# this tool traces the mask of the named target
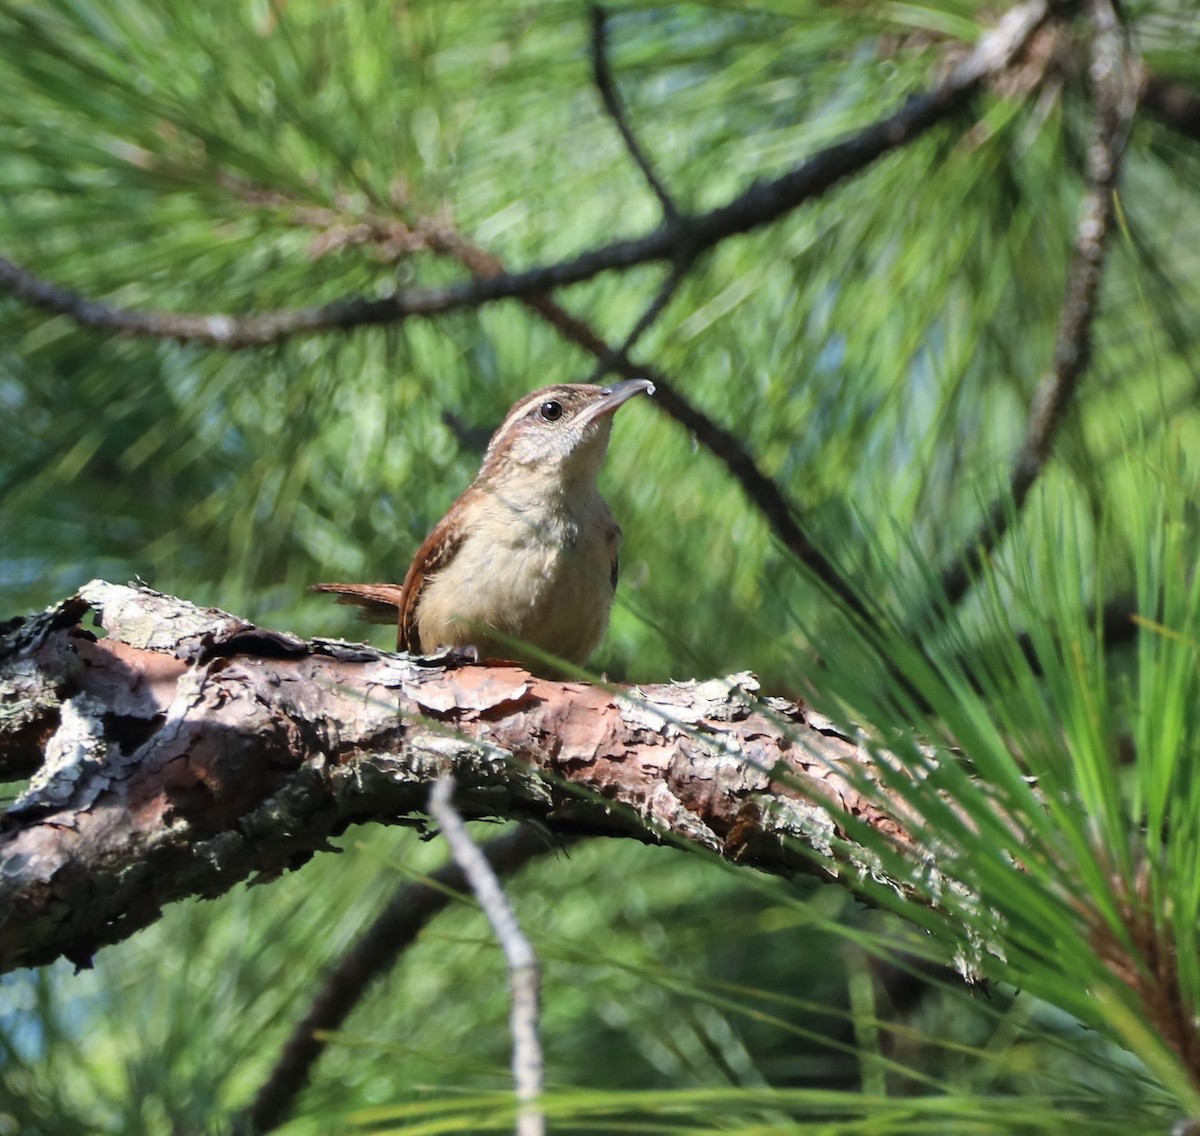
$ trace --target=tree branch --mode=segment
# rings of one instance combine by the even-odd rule
[[[1185,83],[1150,74],[1146,79],[1141,96],[1141,105],[1151,117],[1193,141],[1200,142],[1200,93]]]
[[[750,453],[733,434],[694,406],[661,369],[630,359],[629,347],[613,348],[587,323],[549,296],[533,296],[521,301],[541,316],[567,340],[579,346],[604,363],[605,369],[629,378],[646,378],[655,384],[654,404],[686,429],[723,464],[752,503],[760,510],[777,539],[846,608],[870,623],[875,621],[858,591],[831,560],[815,546],[780,487],[760,469]],[[478,276],[493,276],[505,271],[499,258],[465,240],[460,234],[444,225],[422,230],[433,248],[452,256]]]
[[[982,37],[976,48],[942,83],[845,140],[828,147],[777,178],[753,184],[724,205],[705,213],[680,216],[676,224],[639,237],[615,242],[569,259],[515,273],[466,281],[442,287],[402,289],[380,300],[353,295],[319,307],[270,311],[239,317],[226,314],[178,314],[109,306],[49,282],[0,256],[0,288],[31,306],[71,318],[82,326],[137,336],[200,342],[231,349],[263,345],[302,334],[400,322],[412,316],[426,317],[512,298],[524,298],[588,280],[602,273],[658,261],[674,262],[771,223],[926,132],[960,108],[987,77],[1004,69],[1020,52],[1047,16],[1047,0],[1029,0],[1006,13],[999,26]]]
[[[630,155],[660,203],[665,224],[669,227],[678,221],[679,211],[665,185],[658,176],[648,156],[641,146],[628,121],[609,64],[607,49],[607,13],[600,4],[591,4],[590,15],[592,33],[590,46],[594,82],[600,94],[604,108],[614,123]]]
[[[378,917],[326,975],[304,1018],[295,1025],[269,1075],[260,1087],[251,1105],[234,1120],[233,1130],[240,1134],[260,1136],[284,1124],[328,1043],[316,1034],[339,1030],[375,978],[387,973],[431,919],[455,900],[455,894],[468,887],[462,868],[452,860],[423,880],[398,888]],[[514,873],[536,858],[561,848],[531,828],[521,827],[485,844],[481,850],[495,873],[502,875]]]
[[[1092,0],[1093,35],[1089,73],[1093,88],[1094,136],[1087,153],[1087,190],[1080,207],[1068,280],[1057,334],[1052,367],[1034,394],[1027,421],[1025,437],[1011,470],[1008,491],[996,499],[963,551],[942,574],[941,591],[951,605],[961,602],[984,563],[1003,539],[1051,455],[1058,427],[1087,369],[1092,353],[1092,329],[1096,318],[1104,268],[1106,244],[1114,214],[1117,182],[1136,104],[1136,92],[1128,71],[1122,32],[1110,0]]]
[[[614,368],[618,360],[629,360],[629,354],[643,335],[663,313],[685,278],[693,262],[688,258],[674,264],[651,301],[618,348],[601,357],[587,381],[593,383],[599,383],[609,371]]]
[[[914,846],[901,803],[883,809],[895,771],[822,717],[781,701],[755,702],[751,676],[610,690],[536,678],[513,666],[452,668],[336,641],[304,641],[142,589],[94,582],[43,615],[22,622],[0,638],[0,704],[28,707],[21,726],[7,713],[0,721],[0,752],[24,768],[37,748],[45,761],[28,789],[0,820],[0,972],[65,957],[85,966],[96,949],[127,937],[155,920],[164,904],[190,896],[216,896],[248,877],[296,867],[354,822],[422,825],[429,783],[449,771],[457,778],[463,815],[533,818],[555,834],[599,834],[687,845],[736,863],[784,875],[803,873],[882,879],[878,859],[845,837],[839,820],[850,814],[901,848]],[[99,639],[81,623],[89,614],[104,627]],[[888,884],[916,896],[912,878]]]

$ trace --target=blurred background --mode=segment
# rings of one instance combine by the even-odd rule
[[[452,250],[465,241],[520,269],[654,229],[660,213],[591,84],[588,10],[576,2],[233,0],[170,6],[139,0],[0,0],[0,255],[111,306],[245,314],[464,278]],[[795,504],[816,544],[899,625],[923,602],[1006,482],[1035,388],[1052,360],[1090,133],[1086,20],[1065,8],[1013,69],[934,130],[768,228],[726,242],[699,261],[636,352],[734,435]],[[864,908],[841,887],[763,879],[675,851],[600,842],[549,855],[510,884],[514,903],[545,964],[548,1083],[565,1101],[555,1132],[900,1132],[1163,1131],[1190,1108],[1198,1073],[1176,1046],[1160,1068],[1123,1033],[1080,1018],[1089,990],[1064,1003],[1045,996],[1087,954],[1087,934],[1041,948],[1039,976],[1001,972],[989,995],[964,989],[929,930]],[[319,580],[400,580],[419,542],[476,472],[483,439],[517,397],[545,383],[586,380],[595,361],[519,302],[236,351],[90,331],[0,295],[0,617],[45,607],[91,578],[130,579],[294,633],[393,641],[306,588]],[[1134,121],[1091,366],[1047,468],[987,579],[937,634],[948,649],[997,650],[1010,672],[962,692],[948,666],[919,678],[938,724],[969,699],[983,748],[1000,756],[1030,719],[1012,692],[1020,632],[1071,625],[1085,661],[1046,645],[1038,704],[1084,706],[1093,688],[1110,708],[1073,735],[1071,713],[1047,713],[1033,753],[1067,751],[1065,779],[1101,761],[1126,801],[1143,798],[1118,765],[1117,742],[1173,721],[1165,777],[1181,803],[1190,796],[1194,557],[1200,276],[1200,130],[1145,112]],[[441,863],[442,849],[402,832],[357,830],[328,856],[275,883],[168,910],[157,926],[101,954],[86,975],[64,965],[0,981],[0,1134],[229,1132],[321,978],[397,886]],[[947,73],[1005,6],[964,0],[651,4],[630,0],[609,11],[611,62],[633,124],[683,210],[704,211],[891,111]],[[896,723],[897,709],[862,679],[844,618],[780,543],[721,463],[648,399],[618,417],[602,487],[625,530],[621,588],[595,671],[631,683],[755,671],[768,695],[823,691],[831,706],[873,723]],[[509,1086],[503,961],[478,912],[466,901],[431,926],[337,1034],[282,1132],[482,1131],[511,1125],[462,1101]],[[1200,16],[1186,0],[1125,4],[1131,44],[1155,78],[1200,87]],[[1093,613],[1109,600],[1154,594],[1154,621],[1177,609],[1183,653],[1169,681],[1150,655],[1105,650]],[[610,342],[619,342],[656,292],[663,267],[599,276],[556,297]],[[1132,834],[1145,815],[1114,804]]]

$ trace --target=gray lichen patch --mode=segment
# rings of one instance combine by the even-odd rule
[[[786,797],[764,797],[758,801],[763,813],[763,828],[780,838],[793,839],[810,849],[833,870],[832,865],[835,857],[836,823],[828,810],[794,798]]]
[[[85,694],[78,694],[61,703],[59,726],[44,747],[44,762],[10,810],[14,815],[33,808],[87,807],[103,789],[103,781],[90,775],[101,765],[108,749],[104,720],[104,705]],[[86,782],[88,789],[86,798],[80,799],[77,794],[78,787]]]
[[[97,619],[108,635],[134,647],[151,650],[177,652],[182,642],[206,636],[226,635],[251,626],[245,621],[217,609],[200,607],[157,592],[143,585],[123,586],[96,579],[83,586],[78,593],[95,609]],[[153,597],[155,602],[147,605],[146,597]]]
[[[18,657],[5,659],[0,664],[0,745],[8,743],[0,765],[0,780],[16,780],[35,772],[37,759],[23,759],[18,756],[21,746],[18,740],[27,734],[37,737],[44,736],[56,728],[60,715],[59,680],[33,661]]]
[[[739,672],[721,678],[679,681],[663,686],[650,688],[638,687],[617,694],[616,700],[628,723],[673,738],[706,721],[728,723],[746,718],[754,709],[754,695],[759,688],[758,679],[750,672]]]

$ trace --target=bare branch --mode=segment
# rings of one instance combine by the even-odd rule
[[[655,171],[649,157],[641,146],[628,121],[609,64],[607,48],[607,13],[601,5],[590,5],[591,30],[591,53],[594,82],[600,94],[604,108],[616,126],[629,153],[661,205],[664,221],[668,227],[676,223],[680,214],[668,190]]]
[[[447,775],[435,781],[430,794],[429,809],[477,898],[502,948],[508,965],[511,996],[510,1026],[513,1042],[512,1066],[515,1092],[519,1107],[516,1136],[543,1136],[545,1129],[544,1114],[536,1103],[543,1090],[543,1056],[539,1032],[541,975],[540,966],[532,946],[523,932],[496,875],[483,854],[470,837],[463,821],[453,804],[454,777]]]
[[[177,314],[109,306],[48,281],[0,256],[0,288],[31,306],[71,318],[82,326],[129,335],[200,342],[232,350],[266,344],[299,335],[400,322],[412,316],[426,317],[512,298],[526,298],[588,280],[602,273],[658,261],[677,262],[681,256],[693,256],[725,240],[769,224],[926,132],[961,108],[985,78],[1006,68],[1047,16],[1047,0],[1029,0],[1007,12],[999,26],[981,39],[977,47],[942,83],[850,137],[823,150],[776,179],[755,183],[725,204],[706,213],[681,216],[676,223],[640,237],[613,242],[570,259],[514,273],[466,281],[442,287],[402,289],[380,300],[353,295],[318,307],[270,311],[239,317],[227,314]]]
[[[452,861],[423,880],[398,888],[378,917],[326,975],[304,1018],[295,1026],[269,1075],[258,1090],[251,1105],[234,1120],[234,1132],[261,1136],[285,1123],[327,1043],[316,1034],[339,1029],[375,979],[388,972],[432,918],[454,901],[454,894],[468,886],[462,867]],[[528,827],[521,827],[484,845],[481,852],[497,874],[512,874],[526,865],[529,861],[563,846]]]
[[[1090,362],[1093,330],[1103,276],[1106,243],[1113,218],[1116,186],[1136,104],[1136,92],[1130,77],[1121,28],[1109,0],[1092,0],[1093,35],[1089,73],[1093,89],[1095,133],[1087,154],[1087,190],[1080,208],[1066,292],[1058,328],[1052,368],[1033,395],[1024,440],[1011,469],[1008,491],[992,503],[984,520],[957,559],[943,573],[940,587],[950,604],[960,603],[983,564],[1002,540],[1051,454],[1057,430]]]
[[[772,531],[780,542],[845,608],[873,626],[877,621],[868,601],[835,563],[814,544],[797,513],[776,482],[763,473],[753,458],[731,431],[710,419],[688,401],[657,368],[638,366],[625,358],[613,360],[612,369],[629,378],[647,378],[655,384],[655,404],[695,435],[696,439],[718,457],[766,519]]]
[[[1193,141],[1200,142],[1200,92],[1185,83],[1150,74],[1146,79],[1141,97],[1141,105],[1151,117]]]

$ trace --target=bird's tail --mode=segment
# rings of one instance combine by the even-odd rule
[[[403,593],[402,585],[393,583],[365,584],[337,583],[317,583],[310,588],[314,591],[335,594],[339,603],[357,606],[361,609],[359,617],[370,623],[396,623]]]

